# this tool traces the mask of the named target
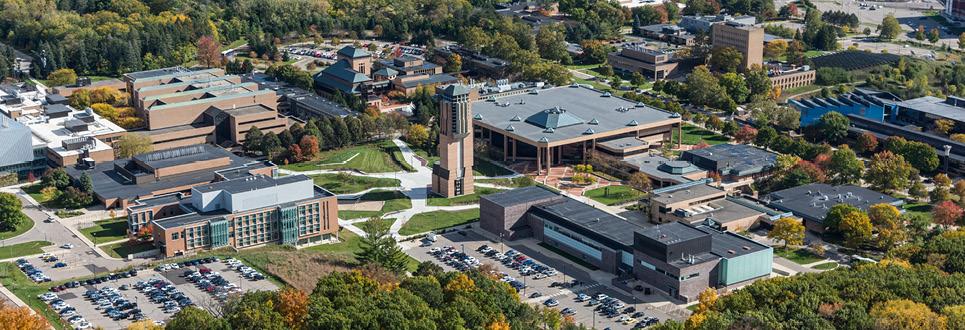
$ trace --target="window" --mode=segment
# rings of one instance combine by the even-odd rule
[[[172,240],[178,240],[180,235],[179,233],[173,233],[171,236]]]

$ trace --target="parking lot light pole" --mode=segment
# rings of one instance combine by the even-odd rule
[[[501,255],[503,252],[503,242],[502,237],[503,239],[503,233],[499,233],[500,252]]]
[[[465,254],[465,246],[464,244],[460,244],[461,246],[462,253]]]

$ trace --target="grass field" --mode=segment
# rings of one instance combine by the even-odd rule
[[[479,176],[484,176],[491,177],[498,176],[509,175],[513,174],[513,172],[501,166],[495,164],[484,159],[476,158],[474,161],[473,171],[474,169],[474,175]]]
[[[777,247],[774,250],[774,254],[799,264],[809,264],[823,260],[825,259],[808,251],[804,249],[794,249],[792,248],[788,249]]]
[[[93,226],[86,228],[80,229],[81,233],[96,244],[120,240],[126,238],[127,230],[128,227],[126,219],[122,218],[117,218],[113,219],[95,221]]]
[[[610,186],[597,188],[584,192],[584,196],[588,197],[598,202],[608,205],[617,205],[637,200],[644,197],[644,193],[628,186],[619,185],[621,186]]]
[[[34,221],[30,218],[25,216],[23,221],[11,231],[0,231],[0,240],[3,240],[21,235],[22,234],[31,229],[34,225]]]
[[[413,217],[401,227],[399,234],[404,235],[410,235],[422,233],[464,224],[479,220],[479,209],[469,209],[471,210],[451,211],[436,211],[417,214]]]
[[[824,263],[816,265],[812,267],[813,269],[824,270],[828,270],[837,268],[839,266],[837,263],[833,262],[826,262],[828,263]]]
[[[412,207],[410,199],[401,192],[397,191],[375,190],[362,195],[360,199],[364,201],[386,201],[380,211],[339,211],[338,216],[342,219],[352,219],[374,217],[380,217],[387,213],[407,209]]]
[[[84,214],[84,212],[83,211],[75,210],[58,210],[54,212],[57,216],[64,219],[79,216]]]
[[[369,173],[373,173],[394,172],[402,170],[399,164],[395,161],[391,155],[391,150],[396,147],[391,141],[386,140],[378,142],[335,150],[331,150],[320,153],[316,160],[286,165],[281,166],[285,169],[295,171],[326,170],[356,170]],[[347,162],[343,164],[335,164],[333,163]]]
[[[496,179],[478,179],[474,182],[481,183],[491,184],[495,185],[509,187],[525,187],[534,185],[537,183],[531,178],[527,177],[522,177],[508,179],[504,178]]]
[[[912,203],[910,204],[906,204],[902,205],[902,209],[909,215],[916,214],[920,215],[930,220],[932,219],[932,215],[931,211],[932,207],[930,203]]]
[[[127,241],[104,246],[100,248],[109,255],[116,258],[126,258],[128,255],[151,250],[155,248],[151,242],[140,242],[135,244],[131,244]]]
[[[682,129],[683,135],[682,144],[692,145],[696,145],[703,141],[710,145],[715,145],[729,142],[730,139],[724,136],[708,130],[692,125],[684,125]],[[677,130],[673,130],[673,141],[677,141],[679,137]]]
[[[427,205],[430,206],[445,206],[462,205],[478,203],[480,196],[486,195],[502,191],[503,190],[492,188],[476,186],[473,194],[459,196],[451,198],[445,198],[436,196],[428,198]]]
[[[53,243],[46,241],[30,241],[32,242],[27,242],[0,247],[0,259],[4,259],[25,256],[43,253],[42,247],[50,246]]]
[[[418,148],[413,148],[413,152],[414,152],[420,157],[426,160],[430,168],[432,164],[439,160],[439,156],[430,156],[428,152],[425,150]]]
[[[367,189],[379,187],[400,187],[400,180],[389,178],[380,178],[361,176],[357,176],[339,173],[341,174],[326,174],[310,175],[316,185],[323,187],[333,193],[338,194],[356,193]]]

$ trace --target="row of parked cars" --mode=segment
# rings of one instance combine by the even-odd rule
[[[117,321],[125,319],[136,320],[142,320],[146,318],[136,302],[133,302],[121,295],[119,289],[107,286],[97,290],[92,289],[85,292],[83,297],[92,302],[96,310],[102,311],[105,315],[113,320]]]
[[[33,281],[37,283],[46,282],[51,281],[51,278],[42,271],[33,266],[31,263],[24,259],[17,259],[16,263],[19,269],[25,274]]]
[[[84,317],[78,314],[75,308],[71,306],[61,299],[53,292],[47,292],[38,296],[38,298],[46,303],[65,320],[69,323],[76,329],[88,329],[92,327],[91,323],[87,321]]]
[[[198,270],[186,270],[182,275],[186,280],[192,283],[201,290],[210,294],[220,301],[225,301],[229,294],[241,292],[240,288],[235,284],[228,281],[217,272],[213,271],[209,268],[201,266]]]
[[[133,287],[147,296],[153,303],[162,305],[162,311],[171,314],[176,313],[183,308],[195,304],[184,293],[179,290],[171,283],[165,280],[158,278],[153,278],[146,281],[139,281],[135,283]]]
[[[205,257],[207,258],[202,258],[179,262],[177,263],[171,263],[161,264],[155,267],[155,271],[161,272],[193,266],[197,266],[219,261],[219,259],[215,257]]]
[[[466,271],[478,267],[482,264],[476,258],[459,251],[454,246],[449,246],[445,247],[434,247],[428,252],[442,262],[460,271]]]
[[[89,279],[80,281],[72,281],[56,286],[51,287],[49,291],[57,292],[81,286],[91,286],[104,283],[122,278],[128,278],[136,276],[138,272],[134,269],[122,272],[112,273],[108,275]]]
[[[495,260],[500,262],[510,268],[518,270],[522,276],[532,276],[535,280],[557,275],[557,271],[551,267],[539,263],[534,260],[527,257],[521,253],[512,249],[503,253],[501,253],[486,245],[482,245],[477,251]]]
[[[627,325],[634,325],[634,328],[643,328],[654,324],[659,323],[659,318],[647,316],[641,311],[636,311],[635,307],[631,306],[629,307],[623,302],[618,299],[614,298],[602,293],[599,293],[592,297],[584,293],[580,293],[574,298],[578,302],[587,302],[587,306],[596,306],[593,310],[608,318],[619,317],[617,321]]]
[[[253,268],[249,267],[245,265],[239,260],[232,258],[228,258],[224,261],[230,268],[238,272],[245,278],[253,281],[264,280],[265,276]]]

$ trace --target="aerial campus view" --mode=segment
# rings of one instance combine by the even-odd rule
[[[543,0],[533,1],[439,0],[352,1],[338,0],[0,0],[0,329],[494,329],[929,329],[965,329],[965,22],[965,0]]]

